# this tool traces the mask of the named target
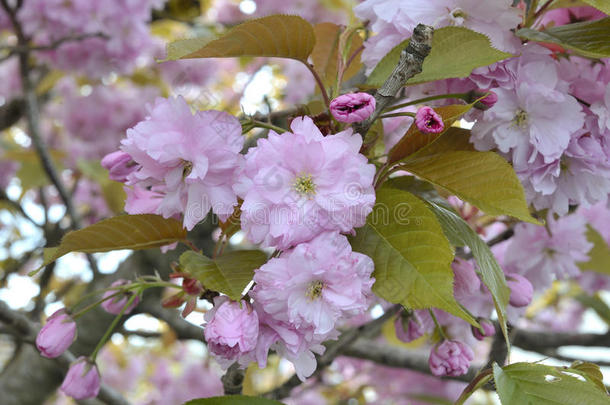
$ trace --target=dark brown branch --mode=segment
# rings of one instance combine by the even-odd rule
[[[11,310],[4,302],[0,301],[0,322],[13,329],[22,336],[22,341],[29,343],[33,343],[35,337],[40,327],[30,321],[21,313]],[[112,388],[102,385],[99,392],[98,398],[107,404],[114,405],[129,405],[129,402],[124,399],[121,395]],[[63,372],[67,371],[70,365],[76,358],[71,352],[66,352],[56,359],[48,361],[54,362],[60,366]]]
[[[409,79],[422,71],[422,67],[424,60],[430,52],[434,28],[419,23],[415,28],[409,44],[401,53],[398,64],[382,86],[380,87],[375,95],[376,104],[376,108],[374,112],[367,120],[353,125],[354,131],[360,134],[364,137],[373,123],[379,116],[384,109],[394,101],[397,94]]]
[[[239,363],[233,363],[226,372],[221,378],[223,385],[225,395],[238,395],[242,393],[243,386],[243,382],[245,375],[245,371],[239,367]]]
[[[428,374],[430,374],[427,354],[398,347],[394,347],[369,340],[360,339],[343,351],[344,355],[361,359],[373,361],[375,363],[391,367],[408,369]],[[455,377],[445,377],[448,379],[452,379],[465,382],[469,382],[475,377],[477,370],[472,366],[466,375]]]
[[[583,333],[553,333],[528,331],[521,329],[517,329],[512,332],[513,345],[521,348],[527,350],[535,351],[543,353],[547,350],[564,346],[583,346],[588,347],[593,346],[606,347],[610,346],[610,332],[605,334]]]

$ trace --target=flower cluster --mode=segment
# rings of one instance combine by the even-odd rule
[[[233,188],[244,157],[240,153],[243,146],[240,122],[227,113],[212,110],[193,113],[183,97],[169,99],[158,99],[151,107],[150,114],[146,119],[127,131],[127,138],[122,141],[121,150],[130,156],[134,163],[126,163],[131,169],[125,174],[128,198],[126,208],[127,213],[154,213],[169,217],[183,217],[184,226],[190,230],[207,215],[210,209],[222,220],[226,220],[232,213],[238,201]],[[113,167],[118,163],[113,161]]]
[[[215,298],[214,309],[206,314],[205,336],[212,354],[226,367],[236,360],[245,366],[253,359],[265,365],[268,351],[271,347],[295,363],[299,377],[304,378],[315,370],[314,352],[323,352],[322,342],[337,335],[336,324],[340,319],[363,313],[368,307],[372,284],[373,261],[368,257],[352,251],[346,237],[341,235],[363,225],[375,202],[373,183],[375,169],[360,152],[362,137],[349,129],[332,135],[324,136],[309,117],[294,118],[291,125],[292,132],[278,134],[272,131],[244,156],[240,154],[243,138],[239,121],[226,113],[215,111],[192,112],[184,99],[178,98],[156,100],[147,118],[128,130],[120,150],[109,154],[101,161],[113,180],[125,182],[127,192],[126,211],[130,213],[154,213],[169,217],[183,218],[184,226],[190,230],[211,211],[222,220],[227,220],[241,197],[241,226],[250,241],[278,249],[283,252],[255,272],[255,288],[249,293],[253,301],[232,302],[225,296]]]
[[[137,0],[133,1],[111,0],[100,2],[85,0],[31,0],[24,3],[18,14],[18,18],[25,30],[27,35],[32,37],[35,45],[44,46],[68,38],[81,38],[66,41],[54,50],[40,52],[39,57],[60,69],[84,73],[92,77],[100,77],[112,72],[129,73],[136,67],[137,59],[148,51],[152,52],[154,44],[147,24],[150,20],[152,9],[160,6],[164,2],[159,0]]]

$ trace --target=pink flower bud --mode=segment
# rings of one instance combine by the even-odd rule
[[[486,337],[495,335],[495,328],[493,324],[490,320],[484,319],[478,319],[479,323],[483,331],[477,327],[471,326],[472,333],[474,337],[478,340],[482,340]]]
[[[65,308],[57,311],[48,318],[47,322],[38,333],[36,340],[36,345],[42,356],[49,358],[56,358],[66,351],[76,338],[76,325],[74,321],[66,312]]]
[[[485,108],[481,108],[481,109],[486,110],[491,108],[495,105],[498,100],[498,98],[497,94],[492,91],[488,91],[489,94],[484,98],[480,100],[475,107],[480,108],[479,104],[480,104]]]
[[[71,365],[60,388],[65,394],[79,400],[96,397],[98,394],[100,387],[100,376],[96,364],[86,358],[81,356],[73,363]]]
[[[128,291],[119,294],[102,302],[101,307],[109,313],[116,315],[118,315],[134,293],[135,292]],[[138,305],[140,298],[136,297],[126,310],[125,309],[124,314],[128,314],[132,311],[134,307]],[[111,284],[112,287],[116,287],[130,284],[129,280],[119,279]],[[115,294],[121,290],[112,289],[105,292],[103,298],[109,297]]]
[[[204,335],[211,353],[215,355],[219,361],[223,364],[223,360],[229,364],[238,358],[241,354],[251,351],[256,347],[259,331],[259,321],[257,313],[249,304],[244,301],[238,302],[232,301],[226,296],[214,298],[214,308],[205,315],[205,322]]]
[[[415,313],[408,315],[402,311],[401,313],[396,319],[394,324],[395,328],[396,335],[398,339],[406,343],[411,342],[423,336],[425,332],[423,327],[419,319]]]
[[[533,297],[533,287],[530,281],[526,278],[518,274],[514,273],[506,274],[507,284],[511,291],[510,294],[509,304],[515,307],[524,307],[528,306],[531,302]]]
[[[433,375],[438,376],[459,376],[467,373],[471,362],[474,358],[474,353],[470,347],[458,341],[450,340],[444,340],[442,343],[435,345],[431,351],[429,359],[429,366]]]
[[[339,96],[332,100],[330,104],[330,110],[333,116],[338,121],[346,123],[350,123],[363,121],[369,117],[375,110],[376,106],[376,99],[368,93],[360,92],[358,93],[350,93]]]
[[[415,119],[415,123],[419,131],[423,133],[438,133],[442,132],[444,128],[444,124],[441,116],[434,111],[431,107],[425,106],[418,109],[416,113]]]
[[[135,163],[130,155],[122,151],[116,151],[106,155],[101,161],[101,166],[109,171],[109,178],[114,181],[121,182],[125,182],[128,175],[137,169],[137,164]]]

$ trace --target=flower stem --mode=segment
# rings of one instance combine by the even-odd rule
[[[99,351],[104,345],[117,325],[119,321],[128,307],[130,306],[141,291],[136,294],[132,294],[128,301],[115,318],[101,339],[98,343],[94,351],[91,356],[92,361],[95,362],[97,355]]]
[[[445,99],[456,98],[465,100],[469,97],[469,93],[447,93],[449,94],[444,94],[432,96],[414,100],[407,102],[390,106],[383,111],[391,111],[405,107],[409,106],[423,103],[436,100]]]
[[[415,117],[415,113],[407,112],[401,112],[399,113],[391,113],[380,116],[379,119],[389,118],[394,117],[406,116],[411,117]]]
[[[327,108],[330,108],[330,100],[327,93],[326,89],[320,77],[311,64],[304,62],[305,65],[310,71],[314,77],[318,86],[320,89],[325,104]]]
[[[276,126],[272,124],[260,121],[254,120],[253,119],[252,123],[254,127],[265,128],[276,131],[277,132],[281,134],[282,133],[287,131],[286,129]]]
[[[444,331],[440,325],[432,309],[429,309],[429,312],[432,318],[436,328],[439,332],[442,338],[446,340],[449,340]]]

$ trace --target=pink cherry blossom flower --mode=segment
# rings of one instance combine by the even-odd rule
[[[359,151],[362,144],[362,138],[349,129],[334,135],[324,137],[308,116],[294,119],[291,125],[292,131],[279,135],[271,130],[267,139],[259,139],[257,146],[248,151],[244,170],[235,190],[244,201],[241,207],[241,225],[251,242],[284,249],[309,240],[324,231],[350,232],[354,228],[364,225],[367,215],[371,212],[375,199],[374,189],[372,185],[375,169]]]
[[[76,338],[76,324],[70,315],[67,314],[64,307],[50,316],[45,324],[39,332],[36,339],[36,345],[42,356],[49,358],[55,358],[64,353]]]
[[[346,237],[334,232],[325,232],[309,242],[298,245],[293,249],[283,252],[280,257],[272,259],[255,272],[254,280],[256,284],[250,294],[254,299],[254,306],[258,314],[261,325],[258,344],[254,355],[260,366],[266,363],[267,351],[272,348],[295,365],[299,378],[304,379],[316,369],[315,353],[322,354],[325,348],[320,343],[338,336],[335,326],[338,320],[347,317],[362,314],[367,308],[371,295],[373,263],[369,257],[352,251]]]
[[[461,342],[453,340],[446,340],[434,346],[430,353],[429,362],[430,369],[433,375],[438,376],[459,376],[467,373],[471,362],[474,358],[474,353],[470,347]]]
[[[238,302],[231,301],[228,297],[224,296],[214,298],[214,308],[205,314],[204,334],[210,351],[224,368],[229,366],[243,354],[251,351],[256,348],[259,331],[259,320],[256,312],[249,303],[244,301]]]
[[[131,297],[135,293],[132,291],[126,291],[112,298],[107,298],[119,292],[121,290],[113,289],[105,292],[102,299],[107,299],[100,304],[104,310],[111,314],[118,315],[126,305]],[[136,296],[131,304],[122,312],[125,314],[129,314],[138,304],[140,300],[140,296]],[[119,279],[112,283],[110,287],[118,287],[130,284],[129,280]]]
[[[418,109],[416,113],[415,119],[415,123],[419,131],[423,133],[439,133],[443,131],[444,127],[444,123],[442,117],[438,114],[431,107],[425,106]]]
[[[437,28],[448,26],[462,26],[487,35],[490,39],[493,46],[504,51],[513,52],[517,49],[519,42],[511,31],[521,22],[520,10],[512,6],[512,0],[500,0],[483,2],[476,0],[440,0],[433,2],[424,3],[420,0],[366,0],[354,8],[355,15],[363,21],[370,21],[371,27],[376,34],[366,41],[362,59],[369,71],[393,48],[405,39],[410,37],[415,26],[419,23],[433,26]]]
[[[151,110],[148,118],[127,131],[127,138],[123,140],[121,149],[130,155],[139,166],[138,170],[129,174],[127,184],[157,193],[162,193],[163,197],[154,212],[167,218],[182,214],[184,226],[190,230],[207,215],[210,209],[222,220],[226,220],[232,214],[238,199],[232,189],[242,164],[243,157],[240,153],[243,145],[240,122],[234,117],[221,111],[200,111],[193,114],[185,100],[181,97],[167,99],[157,99]],[[139,211],[144,204],[136,203]]]
[[[86,358],[81,356],[73,363],[71,365],[60,387],[61,391],[75,399],[79,400],[96,397],[99,392],[101,381],[97,365]]]
[[[255,272],[254,280],[256,284],[251,294],[267,313],[279,320],[301,327],[313,326],[315,334],[326,334],[333,330],[336,323],[342,316],[356,315],[363,312],[367,307],[371,293],[370,289],[374,281],[371,277],[373,266],[372,260],[367,256],[352,251],[346,237],[335,232],[324,232],[309,242],[298,245],[293,249],[284,253],[278,258],[272,259]]]
[[[350,123],[363,121],[369,117],[375,110],[376,102],[375,98],[371,95],[363,92],[357,93],[350,93],[339,96],[332,100],[330,104],[330,111],[334,118],[341,122]]]
[[[550,214],[547,219],[549,232],[543,226],[521,223],[515,226],[515,234],[506,249],[504,256],[504,270],[508,273],[517,273],[527,278],[537,291],[549,287],[555,278],[564,279],[578,276],[580,272],[577,262],[586,262],[589,258],[587,254],[593,245],[586,238],[586,223],[583,217],[578,215],[569,215],[556,220]]]

